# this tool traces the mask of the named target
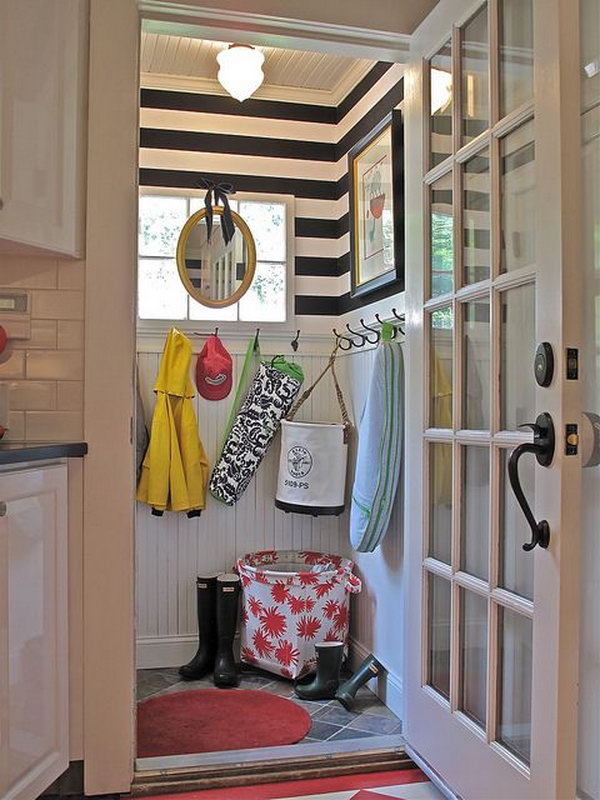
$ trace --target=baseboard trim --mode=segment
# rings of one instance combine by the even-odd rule
[[[379,677],[368,682],[367,687],[402,721],[404,711],[403,704],[403,686],[402,677],[387,669]],[[350,665],[353,670],[357,669],[359,665],[371,652],[367,647],[351,636],[349,650],[349,659]]]
[[[151,637],[141,637],[137,639],[136,657],[136,665],[138,669],[145,669],[175,667],[188,662],[193,656],[198,646],[198,635],[179,635],[177,636]]]

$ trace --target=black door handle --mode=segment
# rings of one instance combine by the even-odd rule
[[[508,474],[511,487],[531,529],[532,537],[530,542],[523,544],[523,550],[530,551],[537,545],[543,548],[548,548],[550,533],[548,521],[544,520],[537,522],[521,487],[518,470],[518,464],[521,457],[528,452],[534,454],[539,464],[546,467],[551,464],[555,450],[555,439],[554,426],[551,417],[546,411],[538,416],[535,423],[527,423],[518,427],[522,428],[527,427],[532,428],[534,435],[533,442],[524,443],[516,447],[511,453],[508,463]]]

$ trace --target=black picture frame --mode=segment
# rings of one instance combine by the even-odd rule
[[[400,110],[393,110],[385,117],[348,152],[350,254],[351,294],[352,298],[368,295],[393,284],[399,293],[405,289],[404,174],[404,138],[402,114]],[[361,156],[369,147],[389,126],[391,130],[392,205],[393,223],[394,267],[367,281],[358,282],[360,266],[358,207],[360,189],[356,180],[356,168]]]

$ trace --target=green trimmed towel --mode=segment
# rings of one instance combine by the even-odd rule
[[[372,552],[379,546],[387,531],[401,471],[403,439],[404,391],[404,373],[402,349],[398,342],[382,340],[377,349],[366,403],[359,426],[359,440],[350,518],[350,540],[353,548],[359,552]]]

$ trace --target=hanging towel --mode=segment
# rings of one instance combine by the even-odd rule
[[[189,373],[192,351],[191,343],[183,333],[173,328],[168,335],[163,352],[158,377],[154,387],[157,399],[151,427],[150,441],[142,467],[142,473],[138,486],[137,499],[151,506],[154,514],[160,516],[166,510],[187,512],[189,516],[198,516],[205,504],[208,464],[203,446],[199,438],[198,425],[192,402],[194,392]]]
[[[359,426],[359,440],[350,518],[350,540],[353,548],[360,552],[373,552],[381,542],[387,531],[401,470],[403,434],[404,394],[404,372],[401,346],[398,342],[382,340],[377,349],[366,403]]]
[[[214,468],[209,487],[211,493],[215,498],[228,505],[233,505],[243,494],[263,459],[268,447],[278,430],[282,419],[290,410],[303,381],[304,376],[301,367],[277,356],[270,362],[262,362],[245,399],[231,427],[220,458]]]

